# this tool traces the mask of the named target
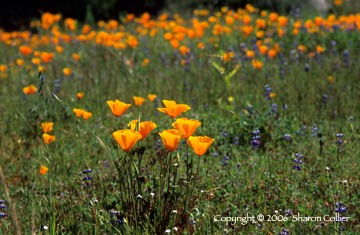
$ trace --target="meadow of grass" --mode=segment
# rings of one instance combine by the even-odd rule
[[[120,21],[100,22],[96,25],[81,25],[75,20],[48,13],[30,23],[37,33],[0,31],[0,127],[1,153],[0,234],[240,234],[358,234],[360,225],[359,156],[359,51],[360,14],[353,15],[327,14],[310,16],[305,10],[297,9],[287,16],[259,10],[249,5],[244,9],[234,10],[223,8],[218,12],[195,10],[192,19],[184,19],[178,14],[155,17],[145,14],[139,17],[130,14]],[[338,13],[345,2],[335,1],[332,7]],[[172,110],[169,100],[182,105]],[[115,108],[110,101],[125,102]],[[169,115],[163,112],[167,102]]]

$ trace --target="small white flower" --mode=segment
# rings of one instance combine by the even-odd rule
[[[274,211],[277,215],[278,211],[277,210]]]
[[[178,230],[177,227],[174,227],[173,230],[177,231]]]
[[[344,180],[341,182],[346,183],[347,183],[347,180]]]
[[[126,223],[128,222],[126,220],[125,217],[123,222]]]
[[[175,210],[171,211],[174,213],[177,213],[177,211]]]
[[[94,199],[94,203],[98,203],[98,200],[96,199]]]
[[[246,210],[250,209],[248,208],[244,209]]]
[[[171,231],[172,230],[169,229],[165,230],[165,233],[171,233]]]
[[[142,198],[142,196],[140,194],[136,197],[138,198]]]
[[[329,170],[329,167],[326,167],[326,170]]]
[[[154,193],[150,193],[151,196],[153,197],[155,194]]]
[[[43,226],[43,229],[46,230],[48,229],[48,226],[44,225],[46,226]]]

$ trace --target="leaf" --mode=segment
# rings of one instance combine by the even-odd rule
[[[177,153],[177,161],[180,162],[180,155],[178,150]]]
[[[38,91],[39,94],[41,90],[42,90],[43,86],[44,85],[41,85]]]
[[[137,167],[136,166],[135,161],[134,163],[135,171],[137,178],[139,175],[139,171]]]
[[[51,93],[57,100],[65,104],[67,104],[61,100],[53,93]]]
[[[30,110],[28,115],[29,115],[36,110],[36,107],[35,107]]]
[[[72,165],[70,165],[66,172],[69,178],[72,172],[71,167],[72,169]]]

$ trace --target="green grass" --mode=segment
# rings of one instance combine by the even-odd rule
[[[254,57],[264,62],[262,69],[255,70],[238,45],[245,42],[251,50],[253,34],[245,39],[241,31],[218,36],[218,48],[208,42],[213,33],[208,29],[201,40],[184,39],[181,44],[191,48],[191,53],[184,56],[163,39],[164,30],[153,37],[138,37],[138,48],[120,50],[91,43],[61,43],[65,52],[55,55],[42,74],[45,78],[41,91],[23,98],[22,88],[33,83],[39,89],[41,85],[34,66],[29,70],[31,56],[25,57],[25,65],[7,68],[8,77],[0,80],[0,125],[2,185],[0,196],[5,201],[7,217],[0,219],[0,234],[28,234],[38,231],[42,234],[163,234],[168,228],[175,234],[279,234],[283,229],[289,229],[291,234],[335,234],[334,229],[345,227],[343,234],[359,234],[359,169],[359,66],[358,45],[359,31],[338,31],[324,36],[302,32],[297,36],[273,37],[273,42],[282,42],[282,54],[271,59],[258,54]],[[178,103],[189,105],[192,109],[178,116],[200,120],[201,124],[193,136],[208,136],[216,140],[200,159],[190,147],[188,159],[186,144],[180,142],[178,150],[170,154],[165,150],[158,132],[171,128],[171,118],[165,114],[157,112],[155,103],[164,108],[162,100],[174,100]],[[128,154],[120,149],[111,134],[118,129],[126,129],[129,122],[140,117],[141,121],[153,120],[158,126]],[[0,65],[23,57],[16,46],[9,46],[0,41]],[[119,119],[119,126],[106,101],[116,99],[133,105]],[[343,202],[347,210],[343,214],[351,220],[345,223],[325,222],[324,215],[334,217],[336,205]],[[54,122],[53,134],[57,139],[49,145],[43,145],[41,122]],[[255,215],[255,222],[242,225],[239,220],[236,224],[214,221],[216,215],[220,217],[240,217]],[[158,102],[147,101],[139,107],[134,105],[133,96],[145,97],[149,94],[157,94]],[[90,119],[76,118],[72,108],[81,108],[94,114]],[[84,187],[82,170],[92,168],[91,188]],[[260,132],[260,146],[253,150],[250,142],[256,127]],[[215,56],[229,50],[233,50],[236,56],[227,63]],[[304,155],[301,172],[293,169],[296,152]],[[321,217],[321,221],[297,222],[292,215]],[[314,51],[317,44],[327,49],[315,58],[308,58],[307,53]],[[277,97],[266,101],[264,88],[268,83]],[[38,45],[36,50],[55,52],[55,46],[50,45]],[[309,50],[301,55],[293,44],[306,46]],[[44,175],[39,174],[40,164],[50,167],[49,172]],[[288,221],[268,221],[269,216],[286,217]],[[335,142],[337,133],[343,133],[341,149]],[[73,70],[72,76],[65,76],[61,70],[67,66]],[[77,62],[71,58],[71,53],[80,53],[83,57]],[[60,91],[53,96],[56,79],[60,80]],[[240,67],[226,83],[225,77],[234,70],[236,64]],[[190,181],[186,179],[187,162],[191,167]],[[224,75],[218,72],[213,62],[224,68]],[[205,43],[205,50],[199,49],[196,44],[201,41]],[[142,68],[141,62],[148,57],[151,62]],[[76,98],[77,92],[86,93],[81,101]],[[349,50],[349,62],[345,61],[344,50]],[[127,31],[133,31],[137,25],[130,23]],[[291,141],[284,141],[284,134],[291,134]],[[327,76],[335,77],[335,83],[329,83]],[[228,165],[223,166],[224,155],[228,157]],[[264,221],[257,220],[260,213],[266,217]],[[271,104],[277,104],[276,114],[272,110]],[[134,60],[133,67],[125,62],[130,59]],[[125,217],[127,223],[115,224],[116,219],[123,222]],[[324,94],[328,95],[327,103],[322,102]],[[190,64],[183,66],[180,60],[186,60]],[[250,103],[254,113],[247,112]],[[296,134],[304,125],[308,128]],[[109,211],[118,211],[118,215],[112,215]],[[315,132],[310,131],[313,126],[319,129]],[[336,42],[333,53],[332,40]]]

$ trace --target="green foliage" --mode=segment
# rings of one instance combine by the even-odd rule
[[[262,69],[255,69],[239,44],[244,42],[249,50],[254,44],[252,37],[244,38],[242,32],[237,31],[219,36],[220,40],[210,44],[209,39],[215,35],[207,31],[202,38],[185,39],[182,43],[192,49],[184,56],[164,40],[164,30],[153,36],[138,36],[139,43],[136,48],[117,49],[93,43],[59,42],[64,49],[63,53],[57,53],[51,62],[42,64],[46,69],[38,76],[37,67],[31,61],[32,55],[23,56],[17,47],[0,42],[0,63],[8,66],[0,81],[0,142],[2,150],[0,198],[5,200],[7,218],[0,218],[0,233],[35,233],[37,229],[42,234],[162,234],[169,229],[175,234],[278,234],[284,229],[289,229],[291,234],[333,234],[334,230],[345,227],[343,234],[359,234],[359,139],[360,135],[358,31],[337,31],[324,34],[302,32],[296,37],[290,34],[282,38],[274,34],[272,45],[282,43],[281,53],[272,59],[258,53],[254,57],[264,62]],[[178,150],[170,153],[164,149],[158,132],[172,128],[172,119],[164,113],[159,113],[156,107],[165,108],[161,100],[174,100],[178,103],[189,105],[192,109],[177,116],[199,120],[201,124],[193,136],[208,136],[216,140],[201,158],[181,140]],[[139,119],[143,121],[153,120],[157,126],[144,140],[140,141],[128,152],[123,151],[111,135],[115,130],[128,128],[128,122]],[[344,223],[318,221],[294,222],[292,215],[311,216],[335,216],[336,203],[343,202],[347,210],[342,214],[352,221]],[[114,117],[106,101],[116,99],[133,105],[120,117]],[[213,220],[216,215],[223,217],[242,217],[255,214],[257,223],[234,224]],[[52,133],[57,139],[49,145],[44,145],[42,122],[54,122]],[[152,102],[147,99],[140,107],[134,104],[133,95],[147,98],[147,94],[156,94],[158,99]],[[84,109],[94,115],[87,120],[74,116],[74,108]],[[38,89],[35,94],[22,95],[23,88],[33,83]],[[55,53],[55,45],[40,44],[36,49]],[[326,50],[309,59],[308,52],[314,52],[317,45],[322,45]],[[270,92],[277,95],[268,100],[264,88],[267,84],[272,87]],[[135,32],[139,24],[132,22],[127,25],[129,33]],[[49,171],[44,175],[39,174],[40,165],[49,166]],[[289,219],[280,221],[268,221],[270,215]],[[303,154],[303,164],[295,163],[297,153]],[[232,51],[234,56],[225,61],[222,53]],[[205,49],[196,48],[199,39],[205,41]],[[296,47],[301,44],[307,47],[306,53],[301,53]],[[252,146],[254,136],[261,136],[256,148]],[[82,58],[77,62],[70,56],[78,52]],[[62,72],[63,68],[71,68],[73,72],[68,76]],[[20,66],[15,64],[17,58],[25,59],[24,65]],[[99,8],[110,9],[109,5],[97,3]],[[90,24],[94,19],[89,10],[87,19]],[[86,93],[82,99],[77,98],[78,91]],[[260,213],[266,217],[264,221],[257,220]],[[39,36],[48,35],[47,31],[40,30]],[[301,165],[302,171],[294,169],[294,165]],[[332,76],[335,80],[331,83],[327,76]],[[343,137],[336,137],[336,133],[343,133]],[[149,63],[144,65],[144,59],[149,59]],[[45,225],[50,228],[46,231],[42,230]],[[91,175],[92,180],[83,180]],[[252,134],[258,129],[260,134]],[[66,34],[71,32],[61,29]]]

